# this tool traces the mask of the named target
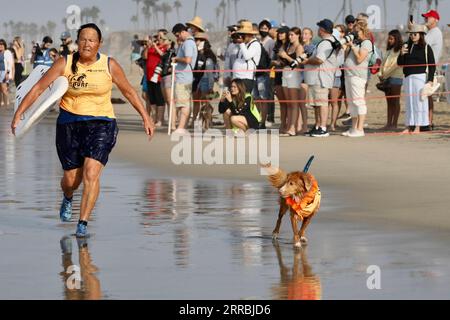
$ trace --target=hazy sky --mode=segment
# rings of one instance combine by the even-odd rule
[[[129,18],[137,12],[135,2],[128,0],[109,1],[105,0],[38,0],[24,1],[0,0],[0,7],[2,12],[0,16],[0,36],[3,36],[3,22],[11,20],[37,23],[42,24],[49,20],[53,20],[58,25],[57,32],[62,31],[63,26],[61,21],[66,15],[65,11],[68,6],[74,4],[82,8],[95,5],[101,9],[100,17],[104,20],[110,31],[133,30],[133,25]],[[246,18],[256,22],[265,17],[281,21],[282,12],[281,6],[277,0],[238,0],[239,18]],[[334,20],[342,5],[343,0],[302,0],[303,12],[303,26],[314,26],[319,19],[326,17]],[[406,19],[408,10],[408,0],[387,0],[388,8],[388,25],[393,26],[404,23]],[[216,21],[215,9],[221,0],[198,0],[198,14],[204,19],[204,24]],[[194,11],[194,0],[181,0],[182,6],[180,13],[180,19],[184,22],[192,18]],[[353,13],[365,11],[369,5],[380,5],[383,14],[382,0],[353,0]],[[450,21],[450,0],[439,0],[442,27]],[[286,11],[286,23],[292,27],[295,23],[294,6],[291,2]],[[169,28],[177,22],[175,10],[169,14]],[[231,5],[231,23],[235,22],[234,6]],[[421,13],[425,10],[425,0],[419,6]],[[172,5],[175,0],[159,0],[159,3],[167,2]]]

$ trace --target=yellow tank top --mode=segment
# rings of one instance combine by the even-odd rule
[[[113,107],[111,102],[112,82],[112,77],[109,71],[108,60],[108,56],[101,54],[99,59],[93,64],[88,66],[84,65],[79,62],[77,64],[78,70],[76,74],[73,74],[71,68],[73,55],[68,55],[66,59],[66,63],[64,75],[68,79],[69,85],[68,91],[64,95],[61,100],[60,107],[65,110],[76,115],[115,118]]]

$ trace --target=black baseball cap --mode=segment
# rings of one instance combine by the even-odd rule
[[[346,24],[353,23],[357,22],[356,21],[356,18],[352,15],[348,15],[347,17],[346,15],[345,22]]]
[[[333,33],[333,29],[334,25],[332,21],[328,19],[323,19],[317,23],[317,27],[318,26],[323,29],[328,33],[331,34]]]
[[[290,31],[290,28],[287,26],[283,26],[279,28],[278,28],[277,32],[280,33],[287,33],[287,35]]]

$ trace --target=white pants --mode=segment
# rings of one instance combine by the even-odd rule
[[[345,83],[346,97],[348,100],[349,109],[351,117],[356,117],[359,115],[367,115],[367,107],[365,97],[367,80],[356,76],[345,76]]]
[[[424,102],[420,98],[420,93],[426,83],[426,73],[422,74],[417,74],[411,75],[405,78],[404,85],[404,89],[406,97],[405,120],[405,126],[429,126],[429,110],[428,99],[424,99]]]

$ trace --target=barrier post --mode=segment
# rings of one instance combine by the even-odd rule
[[[171,135],[172,124],[173,110],[174,104],[174,100],[175,80],[175,71],[176,63],[173,63],[171,64],[172,68],[171,88],[170,98],[169,115],[168,131],[168,135]]]

